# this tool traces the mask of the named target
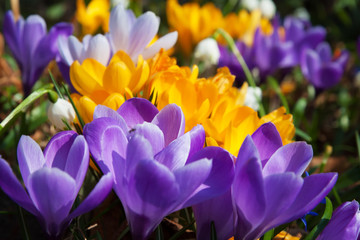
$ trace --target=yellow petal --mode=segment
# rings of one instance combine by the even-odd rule
[[[114,110],[117,110],[125,101],[125,100],[124,96],[118,93],[112,93],[102,104]]]
[[[126,88],[129,84],[132,76],[132,73],[125,63],[121,61],[116,61],[118,62],[112,62],[106,69],[103,77],[103,81],[104,87],[109,93],[116,92],[123,94],[124,92],[125,86]]]
[[[141,55],[139,55],[136,69],[133,73],[133,75],[129,84],[129,89],[131,89],[134,94],[135,92],[135,94],[142,90],[142,89],[145,84],[149,79],[149,77],[150,69],[148,63],[145,61],[143,59]]]

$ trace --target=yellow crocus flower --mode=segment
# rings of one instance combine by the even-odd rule
[[[77,0],[76,5],[76,18],[78,22],[82,25],[82,31],[84,35],[88,34],[92,34],[96,32],[101,25],[104,32],[108,32],[109,21],[110,15],[110,0],[92,0],[86,7],[84,0]]]
[[[223,17],[221,11],[212,3],[207,3],[200,7],[199,3],[187,3],[183,5],[180,5],[177,0],[168,0],[167,2],[166,11],[168,22],[172,30],[176,30],[178,33],[178,41],[181,48],[188,57],[191,54],[192,50],[197,43],[213,34],[216,29],[223,27]]]
[[[147,61],[146,63],[140,55],[136,66],[125,52],[119,50],[112,58],[108,66],[106,67],[93,59],[85,59],[81,65],[77,60],[70,66],[70,78],[74,87],[80,93],[71,95],[75,98],[75,104],[84,120],[86,122],[92,121],[92,116],[96,105],[101,104],[117,110],[122,103],[127,99],[139,94],[149,77],[150,70]]]

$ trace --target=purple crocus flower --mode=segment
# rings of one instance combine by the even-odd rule
[[[327,225],[322,232],[318,237],[317,240],[329,240],[334,239],[338,240],[359,239],[360,233],[360,218],[359,203],[354,200],[351,202],[345,202],[335,210],[332,217]]]
[[[324,42],[319,44],[315,50],[307,49],[305,56],[301,63],[301,68],[304,75],[316,88],[321,89],[329,88],[337,84],[340,80],[342,76],[349,58],[349,52],[345,50],[341,52],[340,56],[332,57],[331,49],[328,43]]]
[[[265,123],[251,136],[247,136],[240,149],[235,165],[235,175],[231,190],[219,197],[197,205],[193,207],[198,228],[197,239],[209,239],[210,225],[213,220],[219,239],[227,239],[233,235],[236,239],[257,239],[270,229],[285,223],[298,219],[314,208],[328,193],[335,184],[337,177],[337,173],[324,173],[302,178],[302,175],[312,158],[312,147],[303,142],[296,142],[282,146],[281,137],[272,123]]]
[[[17,154],[20,170],[26,190],[25,190],[12,171],[9,165],[4,159],[0,158],[0,186],[6,194],[22,207],[26,210],[35,215],[43,226],[47,234],[51,237],[57,238],[61,233],[70,223],[72,219],[91,210],[101,203],[112,189],[113,181],[111,173],[105,174],[100,180],[92,191],[82,203],[70,213],[70,211],[81,187],[86,174],[89,162],[89,155],[88,146],[83,136],[78,136],[74,131],[64,131],[57,134],[50,140],[43,153],[37,143],[28,136],[22,136],[18,144]]]
[[[48,34],[46,34],[46,23],[39,15],[31,15],[25,20],[21,17],[16,21],[12,12],[9,11],[5,14],[3,30],[5,39],[14,56],[15,59],[22,73],[22,78],[23,88],[25,96],[30,94],[31,89],[42,73],[49,62],[55,58],[58,52],[57,43],[56,44],[57,39],[60,35],[69,36],[72,32],[72,25],[65,23],[58,23],[51,28]]]
[[[305,53],[307,49],[315,49],[320,43],[324,41],[326,36],[326,31],[324,27],[318,26],[311,26],[310,22],[303,19],[292,17],[286,17],[284,21],[285,39],[286,42],[291,42],[294,47],[294,51],[296,55],[296,60],[297,60],[296,64],[300,64],[302,59],[304,58]]]
[[[131,98],[124,103],[117,112],[100,105],[95,109],[94,120],[84,127],[84,135],[88,142],[93,156],[102,170],[111,172],[114,176],[114,190],[122,202],[132,234],[134,239],[147,239],[164,217],[172,212],[182,209],[219,195],[228,190],[233,178],[233,164],[231,156],[227,151],[217,147],[211,147],[203,148],[205,133],[203,127],[199,125],[195,127],[189,132],[184,134],[184,116],[180,108],[173,104],[167,106],[159,112],[150,102],[144,99]]]

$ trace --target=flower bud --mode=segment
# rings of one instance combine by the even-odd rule
[[[241,2],[241,6],[246,9],[250,11],[252,11],[259,7],[259,1],[257,0],[242,0]]]
[[[260,88],[258,87],[248,87],[247,89],[247,93],[246,93],[244,105],[250,107],[256,111],[258,111],[259,107],[259,99],[260,101],[262,97],[262,93]]]
[[[59,98],[55,103],[50,102],[50,104],[47,111],[49,121],[57,128],[59,129],[63,129],[67,126],[62,122],[63,118],[64,120],[69,122],[73,122],[75,118],[75,112],[71,104],[67,101],[63,99]]]
[[[197,61],[202,61],[206,67],[208,67],[212,65],[217,65],[220,57],[220,52],[217,43],[214,39],[210,38],[207,38],[203,40],[196,46],[194,56]]]
[[[273,1],[271,0],[261,0],[259,7],[261,11],[264,16],[270,19],[275,15],[276,11],[276,7]]]

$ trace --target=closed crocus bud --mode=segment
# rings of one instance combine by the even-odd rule
[[[59,129],[63,129],[67,126],[62,122],[63,118],[64,120],[69,122],[73,122],[75,118],[75,112],[71,104],[67,101],[63,99],[59,98],[55,103],[50,102],[47,113],[48,114],[48,118],[53,125],[57,128]]]
[[[244,105],[250,107],[256,111],[258,111],[259,107],[259,100],[261,100],[262,94],[261,89],[258,87],[248,87],[247,89],[247,93],[246,93]]]
[[[257,0],[242,0],[241,3],[242,7],[243,7],[248,10],[251,11],[259,7],[259,1]]]
[[[276,7],[273,1],[271,0],[261,0],[259,6],[260,9],[263,15],[268,18],[272,18],[275,15],[276,11]]]
[[[217,65],[220,57],[220,52],[217,43],[214,39],[210,38],[205,38],[207,39],[202,40],[197,46],[195,50],[194,56],[196,60],[200,62],[200,61],[204,63],[206,68],[207,67],[213,65]]]

